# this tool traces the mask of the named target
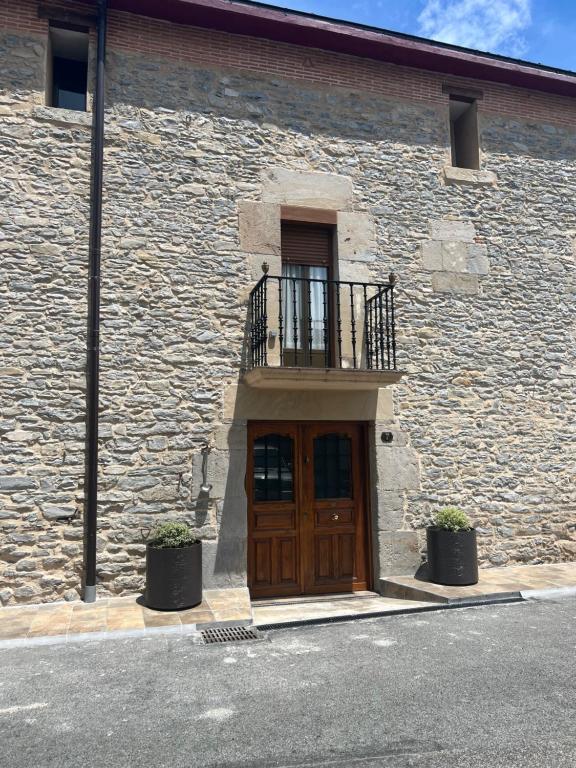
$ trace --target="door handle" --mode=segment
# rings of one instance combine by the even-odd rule
[[[339,515],[337,514],[332,514],[331,517],[332,520],[337,521],[339,519]]]

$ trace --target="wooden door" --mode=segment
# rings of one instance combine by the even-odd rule
[[[247,475],[249,525],[248,564],[249,587],[253,597],[342,592],[368,589],[369,574],[364,475],[364,427],[360,424],[337,422],[304,423],[260,422],[249,424]]]
[[[297,594],[301,593],[299,546],[298,490],[300,482],[298,458],[298,426],[285,422],[249,424],[246,487],[248,499],[249,527],[248,556],[249,585],[253,596],[268,596]]]
[[[304,593],[341,592],[367,589],[367,580],[364,479],[361,472],[361,457],[362,453],[361,428],[358,424],[338,423],[320,423],[303,427],[303,492],[300,506],[301,516],[301,543],[304,565]]]

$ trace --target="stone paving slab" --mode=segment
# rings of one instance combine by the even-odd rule
[[[254,625],[279,627],[296,623],[317,622],[324,620],[345,619],[354,619],[369,615],[384,615],[388,613],[407,612],[437,605],[432,602],[415,601],[383,597],[376,593],[365,592],[356,594],[334,595],[317,599],[303,598],[285,598],[274,600],[253,601],[252,605]]]
[[[6,607],[0,609],[0,642],[23,639],[58,638],[69,640],[83,635],[106,636],[116,633],[151,632],[166,629],[176,631],[191,631],[208,626],[251,623],[252,615],[248,589],[205,590],[203,602],[194,608],[172,612],[157,611],[146,607],[141,596],[137,595],[121,598],[105,598],[89,604],[80,602],[44,604],[35,606]]]
[[[576,562],[569,563],[512,566],[500,568],[480,569],[478,585],[459,587],[438,585],[417,576],[392,576],[381,580],[381,593],[388,597],[409,600],[420,600],[444,603],[486,599],[524,594],[532,591],[576,587]]]

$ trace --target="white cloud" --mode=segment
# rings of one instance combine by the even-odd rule
[[[425,5],[418,18],[420,34],[436,40],[466,47],[515,56],[521,56],[526,52],[527,44],[521,33],[531,24],[531,0],[425,0]]]

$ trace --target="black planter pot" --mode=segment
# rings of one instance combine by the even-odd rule
[[[148,544],[146,550],[146,587],[145,600],[147,607],[159,610],[179,610],[192,607],[199,604],[202,600],[202,543],[198,541],[186,547],[176,548],[157,548]]]
[[[476,584],[478,580],[478,565],[476,531],[472,530],[454,532],[430,526],[427,530],[427,549],[430,580],[435,583],[452,586],[463,586]]]

